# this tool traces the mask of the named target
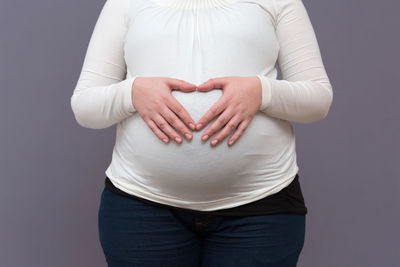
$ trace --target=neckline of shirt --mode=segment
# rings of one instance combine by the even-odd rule
[[[161,6],[166,7],[170,7],[186,9],[211,8],[214,7],[222,7],[226,6],[231,3],[232,3],[238,0],[153,0],[155,1]]]

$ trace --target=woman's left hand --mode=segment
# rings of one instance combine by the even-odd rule
[[[261,80],[256,76],[227,76],[225,77],[212,78],[198,86],[198,91],[207,91],[218,88],[223,89],[223,94],[200,119],[196,124],[196,130],[199,130],[210,122],[215,116],[220,115],[202,134],[202,140],[205,141],[216,132],[223,128],[217,135],[212,138],[211,145],[215,146],[223,141],[232,131],[236,130],[227,142],[230,147],[236,142],[243,133],[251,121],[261,105],[262,94],[261,87]]]

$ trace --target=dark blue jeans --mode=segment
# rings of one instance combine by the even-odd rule
[[[223,216],[195,213],[188,211],[153,206],[141,201],[116,194],[105,187],[102,193],[98,215],[99,237],[104,254],[109,267],[129,267],[133,266],[148,267],[164,266],[169,267],[259,267],[295,267],[300,253],[303,247],[305,234],[305,215],[290,213],[282,213],[252,216]]]

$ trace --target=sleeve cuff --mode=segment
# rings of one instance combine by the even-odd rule
[[[271,84],[268,77],[266,77],[262,75],[257,75],[261,82],[262,94],[262,98],[261,105],[259,108],[260,111],[266,110],[270,105],[272,95],[271,94]]]
[[[135,107],[133,106],[132,99],[132,87],[134,82],[136,78],[136,76],[135,76],[122,81],[122,86],[123,100],[123,104],[124,110],[131,113],[135,113],[136,111]]]

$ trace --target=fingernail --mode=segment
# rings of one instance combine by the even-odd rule
[[[206,141],[207,140],[209,136],[208,135],[204,135],[202,138],[203,141]]]
[[[190,140],[191,136],[189,133],[186,133],[185,135],[188,140]]]
[[[233,142],[233,140],[230,140],[228,143],[230,146]]]
[[[182,141],[181,140],[181,138],[179,137],[175,137],[175,141],[178,142]]]
[[[214,139],[211,143],[214,145],[218,143],[218,140],[216,139]]]
[[[168,139],[164,139],[162,140],[166,143],[168,143]]]
[[[202,124],[200,124],[202,123],[198,124],[196,128],[197,128],[197,130],[201,129],[202,128]]]
[[[193,123],[189,123],[190,128],[193,130],[197,129],[196,128],[194,124]]]

